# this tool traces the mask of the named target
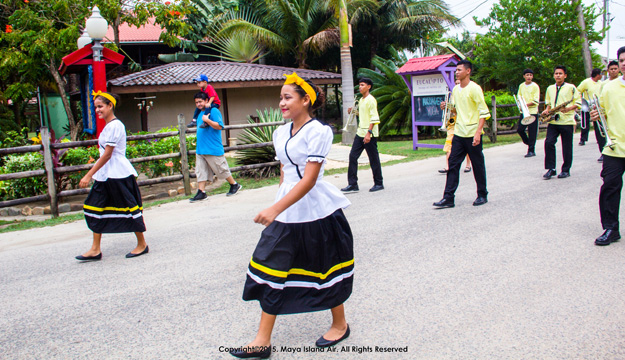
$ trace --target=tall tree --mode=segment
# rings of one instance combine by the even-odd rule
[[[342,122],[345,127],[347,125],[348,117],[348,109],[354,107],[354,92],[353,73],[350,45],[350,30],[348,20],[347,6],[345,0],[338,0],[339,4],[338,11],[340,38],[340,50],[341,66],[342,82],[343,104]],[[353,142],[355,134],[347,131],[342,133],[342,142],[345,144],[349,144]]]
[[[478,35],[476,39],[475,60],[478,66],[477,77],[482,82],[493,81],[500,85],[505,85],[511,91],[515,91],[521,80],[522,71],[526,68],[532,68],[535,74],[534,80],[544,89],[553,82],[553,68],[557,65],[565,65],[569,69],[567,81],[576,84],[585,78],[582,56],[582,41],[579,36],[580,30],[577,20],[576,6],[577,2],[572,3],[566,0],[502,0],[494,5],[489,16],[481,20],[476,20],[477,25],[488,26],[489,30],[485,35]],[[584,8],[584,16],[586,21],[588,38],[591,43],[602,40],[601,34],[592,30],[598,14],[593,5]],[[600,63],[598,55],[594,53],[593,61],[597,67]]]

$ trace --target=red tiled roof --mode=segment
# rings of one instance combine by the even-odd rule
[[[161,27],[155,23],[155,18],[148,18],[148,22],[144,25],[138,28],[127,23],[120,25],[119,30],[120,43],[137,42],[158,42],[160,35],[163,31]],[[113,28],[109,25],[106,37],[106,41],[113,42],[114,38]]]
[[[335,83],[340,83],[341,74],[312,70],[291,68],[268,65],[239,63],[219,61],[220,62],[185,62],[168,64],[120,77],[109,81],[112,86],[120,87],[195,84],[194,79],[201,74],[206,74],[212,84],[217,83],[224,84],[218,87],[228,87],[226,83],[241,82],[266,81],[281,81],[285,79],[283,74],[289,74],[295,71],[303,78],[308,78],[320,84]]]
[[[413,73],[422,71],[435,70],[446,62],[451,58],[460,59],[454,54],[445,54],[447,55],[442,55],[410,59],[409,61],[395,72],[399,74]]]

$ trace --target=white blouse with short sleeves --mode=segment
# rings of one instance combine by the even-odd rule
[[[113,146],[114,148],[111,158],[106,164],[93,175],[93,179],[97,181],[105,181],[109,178],[119,179],[127,177],[131,175],[137,176],[137,172],[126,157],[126,132],[124,124],[118,119],[114,119],[105,126],[100,135],[98,141],[100,157],[104,154],[106,146]]]
[[[275,220],[284,223],[296,223],[313,221],[327,217],[340,208],[346,208],[352,203],[333,185],[323,180],[324,165],[332,144],[333,136],[331,128],[323,124],[316,119],[312,119],[301,127],[297,133],[291,136],[292,122],[281,126],[273,133],[273,141],[277,156],[283,166],[284,177],[276,197],[276,202],[285,196],[303,177],[307,162],[312,161],[322,163],[315,186],[302,198],[279,215]]]

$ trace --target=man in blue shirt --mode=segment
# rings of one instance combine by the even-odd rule
[[[198,187],[198,193],[189,201],[193,202],[200,201],[207,199],[205,191],[206,182],[213,179],[215,175],[221,179],[226,179],[230,185],[230,190],[227,194],[228,197],[234,195],[243,187],[233,180],[227,161],[224,155],[221,132],[224,126],[221,113],[217,108],[213,107],[207,108],[208,100],[207,94],[203,92],[198,92],[194,97],[196,106],[201,112],[198,116],[198,121],[205,123],[207,127],[197,127],[196,166],[195,165]]]

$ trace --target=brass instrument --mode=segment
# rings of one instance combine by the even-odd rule
[[[552,108],[551,108],[547,114],[541,114],[539,120],[540,122],[547,123],[556,120],[558,120],[559,116],[557,113],[566,108],[569,104],[575,100],[575,89],[572,90],[572,95],[571,99]]]
[[[581,108],[581,112],[584,113],[584,112],[589,113],[590,111],[590,104],[591,100],[586,100],[585,96],[586,97],[590,98],[587,91],[583,91],[585,92],[582,95],[581,104],[582,102]],[[587,117],[582,114],[580,123],[580,127],[583,129],[587,129],[588,127],[588,121]]]
[[[344,132],[347,131],[352,132],[356,132],[357,128],[357,122],[358,110],[359,101],[355,101],[354,105],[351,112],[350,111],[345,127],[340,130]]]
[[[521,124],[525,125],[529,125],[535,121],[535,117],[530,114],[529,111],[527,104],[522,96],[517,97],[517,96],[513,94],[516,103],[519,110],[523,116],[521,120]]]
[[[442,120],[442,124],[440,128],[438,130],[443,132],[447,132],[447,127],[455,122],[455,120],[451,120],[451,113],[453,109],[454,111],[454,105],[450,103],[451,98],[451,92],[448,91],[446,95],[445,96],[445,108],[443,109]]]
[[[599,120],[596,124],[599,128],[600,133],[606,140],[606,146],[613,150],[615,144],[608,135],[608,131],[607,122],[601,108],[600,107],[600,103],[598,98],[596,94],[593,94],[593,99],[588,102],[590,109],[597,111],[599,116]]]

